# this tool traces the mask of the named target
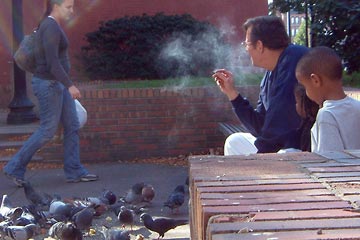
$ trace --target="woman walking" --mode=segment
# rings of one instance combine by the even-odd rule
[[[39,106],[39,110],[40,126],[29,138],[22,147],[6,165],[3,170],[5,175],[12,179],[17,186],[21,187],[25,180],[25,174],[27,165],[33,156],[41,147],[52,139],[55,134],[60,122],[64,129],[64,138],[63,142],[64,150],[64,173],[67,182],[94,181],[98,179],[97,175],[91,174],[84,168],[80,162],[79,149],[79,138],[78,131],[80,127],[76,112],[74,99],[80,98],[81,94],[78,88],[74,85],[69,76],[70,64],[68,54],[68,40],[64,32],[61,27],[62,22],[70,19],[71,15],[73,14],[74,0],[47,0],[47,9],[40,23],[36,33],[36,69],[32,78],[32,85],[34,93],[38,100]]]

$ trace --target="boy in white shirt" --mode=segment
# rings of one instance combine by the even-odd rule
[[[341,151],[347,149],[360,149],[360,102],[346,95],[343,89],[342,82],[342,66],[340,57],[331,48],[325,47],[314,47],[306,54],[299,61],[296,68],[296,76],[299,82],[305,87],[307,96],[317,103],[320,108],[314,125],[311,130],[311,148],[312,152],[320,153],[328,151]]]

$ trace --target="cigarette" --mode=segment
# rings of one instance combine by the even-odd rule
[[[211,72],[214,74],[219,71],[223,69],[216,69]]]

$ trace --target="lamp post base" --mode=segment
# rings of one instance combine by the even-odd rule
[[[22,108],[24,109],[17,109],[16,111],[12,111],[8,114],[7,119],[7,124],[24,124],[31,123],[37,120],[38,119],[36,115],[33,113],[32,109],[26,109]]]
[[[20,97],[15,97],[9,105],[10,112],[7,117],[7,124],[22,124],[31,123],[39,119],[37,117],[36,115],[33,111],[34,104],[25,96],[23,95]]]

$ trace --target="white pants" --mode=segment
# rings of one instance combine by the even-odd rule
[[[240,133],[236,133],[232,134],[226,139],[224,147],[224,154],[225,156],[230,155],[245,155],[257,153],[258,150],[254,144],[254,143],[256,139],[252,134],[248,133],[238,132]]]

